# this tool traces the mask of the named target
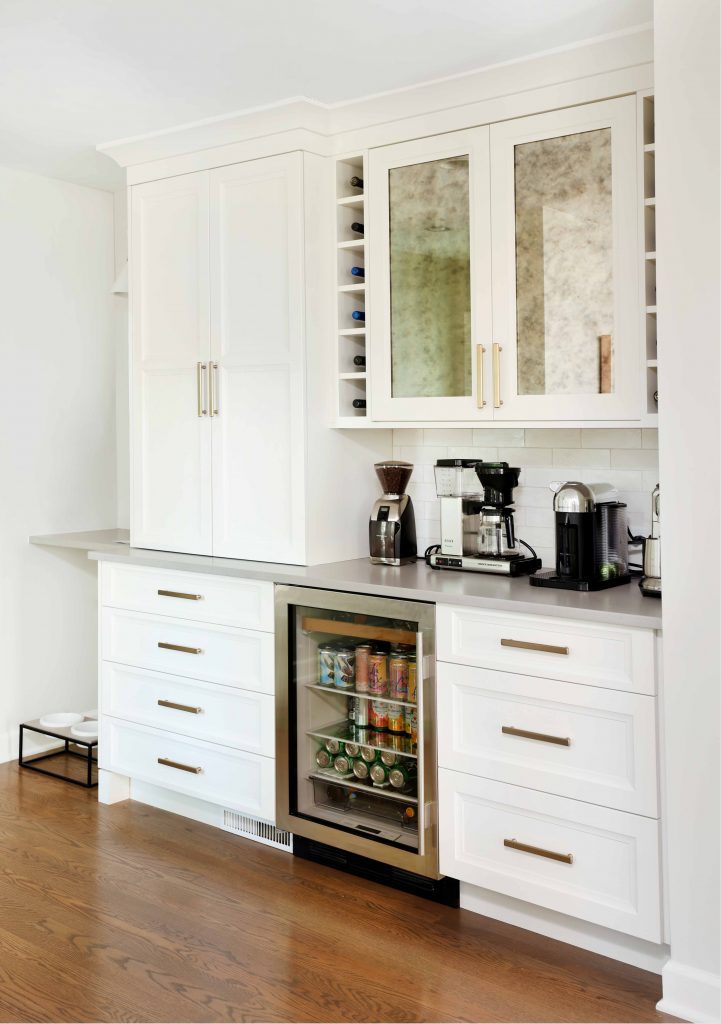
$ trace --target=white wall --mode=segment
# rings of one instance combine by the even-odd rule
[[[720,1020],[719,1002],[719,720],[721,581],[719,558],[720,456],[720,321],[719,128],[719,0],[655,0],[656,162],[659,351],[661,512],[663,593],[668,866],[670,901],[671,960],[664,970],[664,1009],[689,1020]]]
[[[86,710],[96,706],[96,569],[80,554],[29,546],[28,535],[114,526],[116,504],[114,358],[112,342],[113,202],[111,194],[0,167],[0,314],[2,318],[0,389],[0,624],[0,762],[15,755],[18,722],[50,710]]]
[[[502,460],[521,467],[520,483],[515,492],[515,523],[518,535],[534,548],[547,567],[555,564],[554,519],[550,481],[573,479],[591,483],[605,481],[617,487],[628,508],[629,524],[634,533],[646,535],[650,532],[651,494],[658,480],[658,437],[655,429],[608,429],[483,427],[474,429],[398,429],[393,432],[393,456],[415,464],[409,491],[413,500],[417,525],[419,552],[440,541],[439,503],[436,497],[433,467],[437,458],[481,458],[488,461]]]
[[[120,293],[113,296],[116,389],[116,446],[117,516],[112,526],[129,529],[130,510],[129,490],[130,480],[129,449],[130,428],[129,423],[129,347],[128,343],[129,313],[128,295]],[[123,188],[114,193],[115,279],[123,273],[127,281],[128,235],[127,189]]]

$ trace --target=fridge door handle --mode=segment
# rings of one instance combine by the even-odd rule
[[[425,856],[425,830],[430,824],[424,799],[424,777],[426,769],[425,747],[424,694],[427,676],[425,660],[423,656],[423,635],[420,630],[416,635],[416,665],[420,675],[419,684],[417,688],[418,743],[416,749],[419,769],[417,773],[418,784],[417,799],[418,812],[421,819],[418,823],[418,856]]]

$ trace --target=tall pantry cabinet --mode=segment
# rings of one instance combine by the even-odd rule
[[[134,546],[238,558],[304,564],[358,556],[367,553],[365,518],[376,488],[371,464],[391,451],[386,431],[363,442],[326,428],[333,413],[317,382],[323,379],[331,338],[327,307],[319,302],[328,273],[325,234],[330,229],[314,196],[323,192],[327,162],[308,153],[295,152],[139,184],[131,187],[131,541]]]

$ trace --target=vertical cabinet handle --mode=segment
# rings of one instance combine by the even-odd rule
[[[207,370],[207,364],[199,361],[196,365],[197,391],[197,413],[198,417],[206,416],[208,411],[205,399],[206,389],[205,383]]]
[[[478,344],[476,347],[477,365],[477,408],[481,409],[486,405],[484,394],[484,357],[486,350],[483,345]]]
[[[498,344],[494,342],[492,351],[493,365],[494,406],[494,408],[500,408],[503,404],[501,397],[500,366],[500,354],[503,348]]]
[[[217,373],[218,373],[218,362],[211,362],[209,365],[209,379],[210,383],[209,392],[209,410],[210,418],[219,415],[219,405],[218,394],[219,390]]]

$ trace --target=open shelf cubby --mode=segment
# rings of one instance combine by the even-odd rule
[[[642,405],[645,421],[652,425],[657,421],[658,370],[657,297],[656,269],[657,263],[656,236],[656,191],[655,106],[653,93],[649,91],[639,94],[638,102],[639,172],[640,241],[643,248],[640,254],[641,272],[641,292],[640,328],[642,335]]]
[[[335,206],[336,245],[335,309],[337,353],[335,373],[335,385],[337,398],[336,413],[338,422],[362,420],[366,415],[367,352],[368,348],[369,324],[366,298],[367,284],[366,189],[365,184],[366,154],[352,154],[336,158],[333,178],[335,189],[333,198]],[[355,319],[353,313],[365,314],[366,319]]]

